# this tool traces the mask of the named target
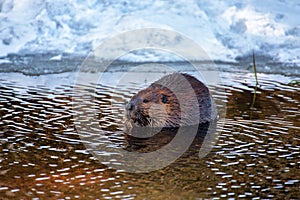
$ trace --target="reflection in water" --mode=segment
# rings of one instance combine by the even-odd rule
[[[225,126],[212,152],[205,158],[199,159],[197,153],[201,145],[202,139],[198,136],[187,153],[168,166],[160,170],[144,174],[132,174],[119,172],[102,164],[87,151],[76,131],[74,124],[72,106],[72,99],[73,91],[71,86],[63,85],[53,89],[42,86],[27,88],[17,84],[0,80],[0,199],[38,198],[91,199],[117,198],[138,199],[188,199],[217,197],[274,198],[292,198],[296,199],[300,197],[300,151],[299,120],[300,92],[299,88],[268,81],[261,80],[253,110],[250,109],[253,95],[253,87],[246,84],[241,80],[235,80],[241,83],[242,87],[223,86],[226,91],[227,99],[221,99],[225,95],[221,93],[213,94],[217,100],[227,102],[227,113]],[[122,88],[118,90],[105,86],[97,86],[97,92],[93,94],[96,101],[96,106],[86,107],[84,112],[93,112],[93,108],[97,108],[99,121],[90,123],[99,125],[107,133],[95,142],[104,143],[108,140],[114,143],[115,148],[122,148],[131,151],[152,151],[166,144],[174,137],[174,133],[169,131],[166,137],[164,130],[154,139],[147,139],[146,143],[124,135],[121,128],[124,104],[131,97],[134,86],[130,89]],[[213,86],[210,90],[217,90],[218,86]],[[90,90],[96,86],[89,85]]]
[[[125,140],[127,143],[127,150],[129,151],[148,152],[152,152],[162,148],[166,145],[170,143],[178,133],[179,128],[164,128],[160,130],[155,128],[144,127],[142,128],[136,127],[127,134],[125,134]],[[194,126],[188,127],[190,126],[182,127],[181,131],[187,136],[194,138],[194,139],[189,149],[194,149],[195,146],[201,146],[203,140],[206,135],[209,124],[205,123],[198,126]],[[198,130],[196,136],[193,135],[194,130]],[[187,141],[181,141],[183,145]],[[145,137],[145,135],[150,135],[149,137]],[[142,133],[143,137],[140,136]]]

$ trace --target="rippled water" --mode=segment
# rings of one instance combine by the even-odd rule
[[[226,122],[216,145],[207,157],[200,159],[195,155],[183,156],[170,165],[160,170],[142,174],[126,173],[114,170],[102,164],[87,151],[75,128],[72,105],[72,97],[74,93],[72,85],[58,84],[51,88],[44,85],[25,86],[17,82],[6,80],[0,80],[0,195],[1,199],[100,199],[178,199],[217,198],[229,198],[300,199],[300,111],[300,91],[299,86],[290,86],[279,82],[271,81],[266,77],[261,79],[255,99],[253,99],[254,86],[247,74],[240,74],[233,80],[229,77],[225,78],[225,85],[210,86],[211,90],[225,89],[225,93],[217,93],[213,96],[218,100],[227,102]],[[133,84],[130,88],[123,87],[117,89],[107,86],[86,85],[91,88],[97,87],[97,91],[94,95],[98,108],[98,122],[107,133],[99,142],[109,140],[114,143],[114,148],[126,148],[124,134],[119,125],[122,121],[124,103],[140,88]],[[112,113],[110,108],[112,102],[115,107]],[[87,112],[91,112],[92,107],[87,107]],[[226,93],[226,100],[222,99]]]

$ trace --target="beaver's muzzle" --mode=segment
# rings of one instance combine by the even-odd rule
[[[127,103],[125,107],[126,110],[125,115],[128,120],[130,120],[136,124],[140,126],[145,126],[149,123],[147,119],[147,116],[144,116],[144,115],[140,109],[136,106],[134,101],[131,101]]]
[[[130,102],[128,102],[125,107],[126,113],[126,117],[127,119],[131,119],[133,116],[134,109],[135,107],[134,103]]]
[[[131,102],[128,102],[125,106],[125,114],[126,118],[130,120],[131,119],[135,118],[136,112],[135,108],[135,104],[134,103],[130,101]]]

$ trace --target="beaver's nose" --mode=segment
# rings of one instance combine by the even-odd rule
[[[126,105],[126,109],[129,111],[132,111],[134,108],[134,104],[130,102]]]

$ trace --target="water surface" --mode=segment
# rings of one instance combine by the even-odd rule
[[[160,170],[142,174],[126,173],[118,171],[100,163],[85,147],[75,128],[72,108],[73,84],[69,81],[62,81],[51,85],[41,82],[37,85],[35,80],[42,77],[23,77],[26,83],[13,80],[2,75],[0,83],[0,199],[186,199],[209,198],[296,199],[300,199],[300,111],[300,91],[299,86],[291,86],[281,81],[270,80],[270,75],[260,74],[260,82],[255,99],[253,99],[255,85],[253,77],[247,73],[228,74],[223,75],[225,85],[210,85],[210,89],[215,91],[222,89],[220,93],[214,93],[215,100],[227,102],[227,111],[225,125],[218,140],[210,154],[200,160],[197,155],[183,156],[170,165]],[[98,122],[107,133],[100,142],[112,141],[115,148],[124,148],[126,144],[123,131],[119,125],[123,116],[124,104],[141,87],[133,82],[130,87],[126,86],[117,88],[103,85],[85,85],[97,89],[94,95],[99,113]],[[87,107],[87,112],[93,112],[93,107]],[[115,112],[111,112],[112,101],[114,106]],[[35,83],[31,85],[30,80]]]

